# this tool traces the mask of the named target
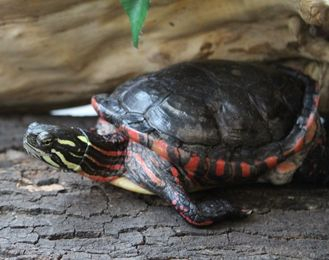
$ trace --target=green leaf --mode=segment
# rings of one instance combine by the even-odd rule
[[[120,2],[123,8],[127,14],[129,18],[131,27],[131,30],[133,42],[134,47],[138,48],[139,35],[140,33],[146,17],[147,15],[148,10],[150,6],[150,0],[120,0]]]

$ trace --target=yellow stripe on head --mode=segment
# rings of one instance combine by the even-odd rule
[[[50,157],[51,156],[44,155],[46,156],[41,156],[43,160],[49,164],[50,165],[57,168],[60,168],[60,165],[59,165],[53,161]]]
[[[76,145],[73,141],[61,139],[57,139],[57,142],[62,145],[67,145],[73,147],[77,146]]]
[[[78,139],[83,142],[87,144],[88,145],[90,145],[90,143],[87,137],[82,135],[81,136],[77,136]]]
[[[76,164],[66,160],[66,159],[62,153],[58,151],[57,151],[54,149],[52,149],[51,152],[57,155],[63,163],[64,164],[65,164],[67,168],[71,170],[76,172],[81,170],[81,169],[80,165]]]

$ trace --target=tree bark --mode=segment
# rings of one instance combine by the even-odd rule
[[[66,125],[92,126],[95,119],[86,119],[25,116],[26,117],[0,117],[0,259],[111,259],[115,258],[150,259],[236,259],[240,258],[265,259],[329,259],[329,189],[306,186],[291,186],[277,187],[261,185],[223,188],[195,194],[195,199],[218,197],[225,198],[240,206],[254,210],[254,214],[245,220],[237,221],[226,221],[207,228],[196,228],[189,225],[169,206],[157,197],[137,195],[105,184],[94,183],[77,175],[57,171],[38,161],[32,159],[22,152],[20,145],[22,136],[27,124],[32,121],[40,121]]]
[[[329,48],[327,39],[329,28],[328,2],[324,0],[279,0],[261,1],[251,0],[247,1],[237,0],[233,1],[215,0],[196,1],[190,0],[165,0],[153,1],[140,40],[140,49],[132,48],[128,19],[119,4],[119,0],[64,0],[22,1],[0,0],[0,112],[12,111],[46,111],[55,108],[88,102],[92,94],[111,91],[119,84],[130,77],[159,69],[174,63],[195,59],[271,60],[289,60],[296,66],[304,69],[321,82],[322,90],[321,110],[329,113],[329,85],[328,74]]]

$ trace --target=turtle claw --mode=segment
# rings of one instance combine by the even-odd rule
[[[248,209],[240,209],[240,216],[243,217],[247,217],[251,215],[252,215],[253,211],[254,210]]]
[[[233,207],[232,210],[229,210],[225,218],[238,219],[242,219],[250,216],[253,212],[253,210],[249,209],[242,209],[235,207]]]

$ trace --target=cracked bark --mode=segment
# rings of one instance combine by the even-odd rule
[[[226,258],[235,259],[240,257],[258,259],[295,258],[312,259],[329,259],[329,190],[315,187],[293,185],[281,187],[257,185],[219,189],[193,195],[200,198],[219,196],[226,198],[238,205],[254,209],[255,213],[244,221],[226,222],[203,229],[195,228],[184,222],[171,207],[158,198],[138,195],[104,184],[95,183],[79,176],[54,170],[28,157],[21,149],[21,138],[27,124],[32,121],[42,121],[85,126],[94,124],[94,119],[39,117],[13,117],[0,117],[0,258],[18,258],[23,256],[27,259],[106,259],[110,258],[157,259],[180,258],[203,259]]]

